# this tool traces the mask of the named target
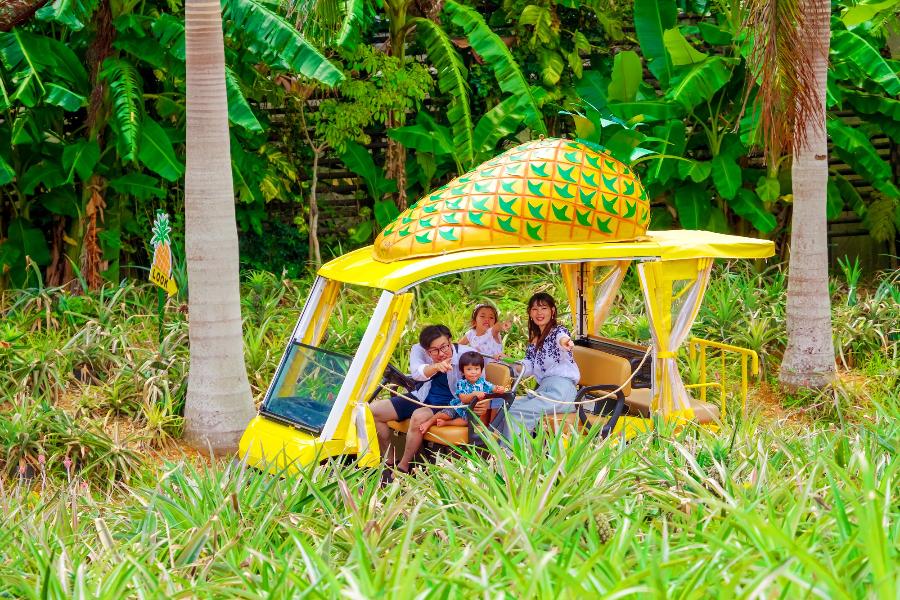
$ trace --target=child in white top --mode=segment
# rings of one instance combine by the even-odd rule
[[[498,311],[494,306],[487,304],[479,304],[473,311],[471,321],[471,327],[459,341],[459,345],[466,345],[472,347],[478,352],[495,360],[500,358],[503,354],[503,344],[500,333],[509,330],[511,325],[509,321],[500,322]]]

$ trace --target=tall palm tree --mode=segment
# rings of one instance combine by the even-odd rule
[[[782,362],[779,380],[788,388],[822,388],[832,381],[836,372],[828,281],[826,197],[828,169],[825,121],[827,66],[830,41],[830,0],[753,0],[749,5],[747,25],[754,34],[754,47],[749,62],[750,68],[759,85],[757,101],[761,109],[761,125],[766,154],[771,165],[781,153],[793,153],[792,173],[793,201],[787,307],[787,348]]]
[[[244,362],[239,288],[238,245],[231,166],[221,8],[218,0],[187,0],[185,18],[187,87],[186,104],[185,240],[189,290],[190,371],[185,412],[185,438],[195,447],[224,453],[234,451],[245,427],[255,413]]]
[[[186,68],[187,73],[186,116],[185,241],[189,288],[189,315],[190,369],[185,415],[185,438],[194,446],[223,454],[236,449],[244,428],[255,413],[244,363],[239,290],[239,262],[228,124],[222,12],[219,0],[187,0],[185,8]],[[256,0],[227,0],[224,4],[230,30],[250,38],[257,47],[265,48],[263,59],[331,86],[343,78],[342,73],[314,48],[284,19]]]

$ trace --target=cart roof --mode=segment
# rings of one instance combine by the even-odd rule
[[[674,230],[670,231],[652,231],[636,241],[533,245],[465,250],[439,255],[384,262],[375,259],[372,246],[364,247],[332,260],[320,268],[319,275],[331,280],[396,292],[432,278],[460,271],[504,266],[627,259],[670,260],[704,258],[766,258],[774,255],[774,242],[766,240],[693,230]]]

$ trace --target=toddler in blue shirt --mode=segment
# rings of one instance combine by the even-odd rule
[[[420,431],[423,435],[433,426],[439,427],[448,426],[463,426],[467,424],[467,420],[472,414],[469,409],[469,405],[483,398],[488,394],[497,393],[503,393],[507,390],[502,386],[494,385],[486,381],[483,375],[484,359],[480,353],[471,351],[461,354],[459,360],[459,368],[463,377],[458,380],[455,395],[448,408],[440,411],[420,426]]]

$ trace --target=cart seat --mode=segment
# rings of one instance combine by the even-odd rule
[[[573,351],[574,358],[581,375],[579,387],[605,384],[619,387],[631,376],[632,368],[630,360],[591,347],[576,345]],[[625,398],[626,414],[649,418],[651,403],[651,390],[647,388],[632,388],[630,381],[621,388]],[[696,421],[702,424],[721,420],[718,406],[696,400],[692,401]],[[545,424],[554,432],[562,426],[574,428],[579,422],[578,413],[570,413],[549,415],[545,417]],[[585,417],[591,425],[606,422],[608,416],[595,414],[585,411]]]
[[[641,389],[633,389],[631,395],[626,398],[626,403],[631,411],[644,417],[649,417],[650,413],[651,399],[651,390],[647,388]],[[695,414],[695,420],[699,423],[704,424],[714,422],[719,422],[721,418],[720,408],[716,405],[691,398],[691,405]]]
[[[443,445],[463,445],[469,443],[469,426],[447,426],[438,428],[434,427],[424,436],[424,440]],[[486,380],[492,384],[502,386],[509,390],[513,382],[513,372],[511,367],[503,363],[491,362],[485,365],[484,374]],[[401,422],[395,421],[388,421],[388,426],[397,432],[407,433],[409,425],[409,419]]]

